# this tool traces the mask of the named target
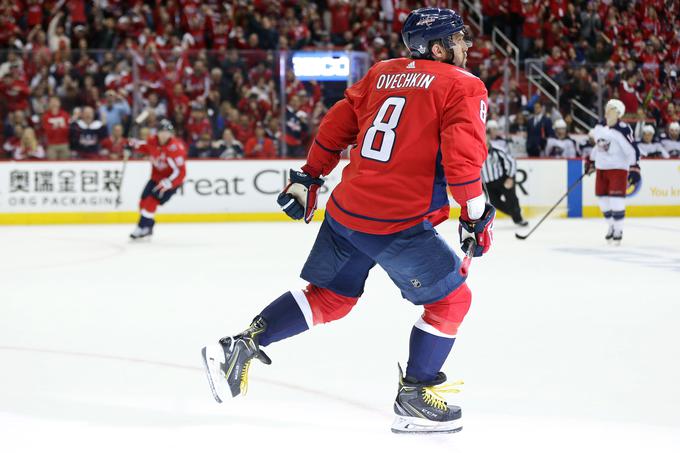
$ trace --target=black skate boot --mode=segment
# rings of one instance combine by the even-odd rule
[[[447,379],[443,372],[438,373],[436,379],[430,382],[415,382],[404,377],[399,365],[399,388],[397,397],[394,404],[395,419],[391,429],[395,433],[454,433],[462,430],[462,413],[460,407],[447,404],[440,393],[457,393],[461,391],[453,386],[464,384],[460,381],[449,384],[442,385]]]
[[[131,240],[137,240],[145,238],[149,238],[152,236],[153,232],[152,228],[148,227],[145,227],[137,226],[130,235]]]
[[[517,219],[513,219],[513,223],[517,226],[522,227],[527,227],[529,224],[530,223],[521,217]]]
[[[226,337],[211,345],[205,346],[202,350],[202,355],[207,376],[214,397],[217,402],[221,403],[229,396],[234,397],[242,393],[246,394],[248,383],[248,372],[251,360],[255,357],[267,365],[271,364],[271,359],[260,349],[257,338],[266,328],[266,323],[263,318],[258,316],[253,321],[248,329],[233,337]]]
[[[621,245],[622,237],[622,231],[617,231],[619,232],[613,233],[612,237],[612,241],[614,245]]]
[[[608,242],[612,240],[614,236],[614,227],[612,226],[610,226],[606,235],[605,238]]]

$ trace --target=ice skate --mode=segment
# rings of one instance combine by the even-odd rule
[[[454,433],[462,430],[462,413],[460,407],[448,404],[441,394],[446,393],[457,393],[461,391],[453,386],[462,385],[462,381],[458,381],[451,384],[444,384],[447,376],[441,371],[432,382],[412,382],[404,377],[401,367],[399,365],[399,388],[397,397],[394,404],[395,419],[391,429],[393,433],[410,433],[419,434],[442,433]]]
[[[614,227],[612,226],[610,226],[607,233],[605,237],[606,241],[609,242],[613,239],[614,235]]]
[[[202,355],[208,381],[215,400],[221,404],[229,396],[233,397],[247,392],[249,367],[252,359],[256,358],[267,365],[271,364],[271,360],[259,347],[257,336],[266,329],[266,323],[261,317],[257,317],[245,331],[233,337],[226,337],[213,344],[205,346],[202,350]]]
[[[529,222],[522,218],[516,221],[513,221],[516,226],[521,227],[523,228],[528,226],[529,224]]]
[[[152,228],[148,227],[143,227],[137,226],[130,235],[131,240],[137,240],[145,238],[149,238],[152,236],[153,232]]]
[[[621,245],[622,237],[622,231],[618,231],[620,232],[613,233],[612,238],[612,243],[617,246],[619,246]]]

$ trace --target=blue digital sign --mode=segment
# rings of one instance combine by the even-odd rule
[[[300,51],[293,53],[292,60],[293,71],[297,79],[303,81],[347,81],[350,74],[350,60],[347,52],[319,51]]]

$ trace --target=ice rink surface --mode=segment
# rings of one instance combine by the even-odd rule
[[[680,452],[680,219],[627,219],[622,247],[604,244],[604,221],[549,219],[528,241],[517,241],[511,224],[498,220],[493,253],[473,262],[469,280],[474,302],[444,369],[451,380],[465,379],[464,392],[449,399],[463,407],[464,430],[454,435],[408,436],[391,434],[391,406],[397,387],[397,361],[406,362],[409,331],[421,311],[403,300],[382,269],[372,270],[363,299],[345,319],[266,348],[274,363],[269,367],[253,362],[248,396],[218,404],[213,400],[201,368],[200,349],[204,343],[243,330],[262,307],[285,291],[303,285],[297,276],[320,224],[159,224],[152,242],[133,244],[126,239],[132,226],[1,227],[0,237],[0,452],[279,452],[371,451],[396,452],[654,452]],[[438,227],[446,239],[457,242],[454,221]]]

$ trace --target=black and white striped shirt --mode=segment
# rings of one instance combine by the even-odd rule
[[[507,148],[505,149],[491,145],[489,148],[488,156],[483,165],[482,170],[482,179],[484,183],[496,181],[502,178],[514,177],[517,169],[516,161]]]

